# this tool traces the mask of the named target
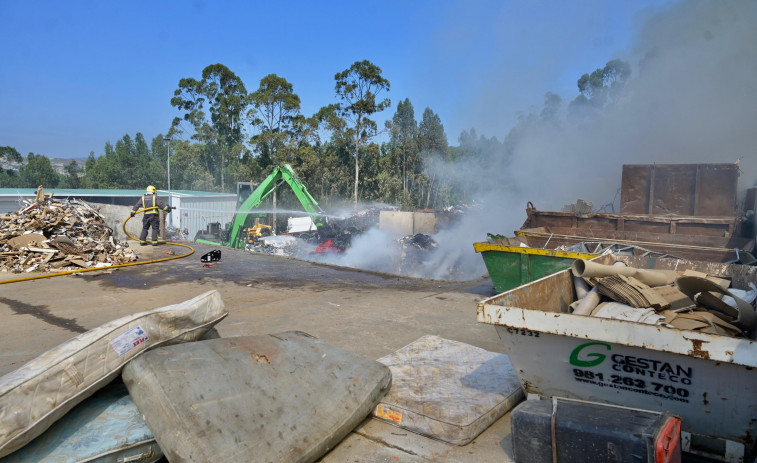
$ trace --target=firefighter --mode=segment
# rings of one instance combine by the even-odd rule
[[[146,192],[134,206],[130,214],[133,218],[139,209],[153,208],[143,212],[143,225],[140,237],[140,245],[148,245],[147,238],[149,228],[152,227],[152,239],[151,243],[154,247],[158,245],[157,237],[160,224],[160,216],[159,211],[163,210],[167,213],[171,211],[171,206],[164,206],[163,202],[158,198],[156,188],[151,185],[146,188]]]

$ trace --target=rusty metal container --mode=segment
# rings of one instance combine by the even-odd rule
[[[723,446],[720,456],[727,461],[739,461],[754,448],[757,429],[757,343],[750,340],[668,328],[625,321],[569,314],[569,305],[575,297],[570,270],[566,270],[479,302],[477,308],[478,321],[495,326],[526,393],[546,397],[563,397],[658,411],[668,411],[682,418],[682,430],[693,437],[684,441],[684,448],[700,439],[721,442]],[[596,258],[597,262],[608,264],[620,259],[632,267],[681,270],[690,269],[732,279],[732,287],[744,290],[749,282],[757,282],[757,267],[708,262],[606,255]]]
[[[685,259],[733,263],[752,264],[755,258],[748,254],[755,249],[754,220],[747,217],[747,211],[753,209],[755,193],[748,191],[742,208],[737,199],[739,170],[738,163],[725,164],[660,164],[623,166],[619,213],[601,213],[583,209],[559,212],[537,210],[531,202],[527,206],[527,219],[515,235],[532,247],[554,249],[559,246],[568,246],[581,242],[601,240],[628,244]]]
[[[623,165],[621,196],[621,214],[641,214],[710,217],[731,217],[740,215],[740,211],[736,210],[739,167],[737,163],[710,164],[667,164]]]

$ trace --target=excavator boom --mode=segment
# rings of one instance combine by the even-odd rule
[[[283,183],[287,183],[291,188],[305,210],[310,215],[312,220],[318,225],[317,217],[324,212],[307,190],[306,186],[298,179],[290,164],[284,164],[274,168],[271,174],[263,180],[260,184],[240,206],[233,220],[230,231],[228,247],[239,248],[244,247],[244,240],[241,233],[249,217],[248,213],[257,207]]]

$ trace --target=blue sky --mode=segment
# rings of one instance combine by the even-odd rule
[[[177,112],[169,103],[181,77],[200,78],[203,67],[217,63],[225,64],[243,80],[249,92],[256,89],[262,76],[273,73],[286,78],[301,97],[303,114],[310,116],[322,106],[336,102],[333,75],[366,58],[380,67],[391,84],[392,109],[375,117],[380,122],[390,119],[399,101],[409,97],[419,121],[426,106],[439,114],[451,145],[463,129],[476,128],[479,133],[503,139],[521,112],[540,107],[547,90],[569,99],[576,97],[576,79],[616,57],[633,60],[630,48],[644,19],[679,2],[671,0],[605,1],[598,0],[564,1],[298,1],[282,2],[226,1],[125,1],[42,1],[28,2],[0,0],[0,64],[0,146],[13,146],[23,155],[32,152],[50,157],[86,157],[91,151],[100,156],[106,143],[140,132],[149,140],[168,129]]]

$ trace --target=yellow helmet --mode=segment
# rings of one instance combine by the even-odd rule
[[[146,188],[146,192],[149,193],[156,194],[157,190],[156,189],[153,185],[150,185]]]

